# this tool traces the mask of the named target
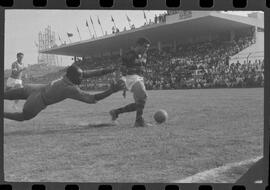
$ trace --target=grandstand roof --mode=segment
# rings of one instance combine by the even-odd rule
[[[143,36],[148,37],[154,46],[160,41],[161,42],[175,41],[176,38],[178,42],[189,37],[212,33],[216,33],[233,30],[242,29],[252,26],[256,26],[264,28],[263,21],[258,21],[258,19],[249,17],[232,15],[226,14],[220,12],[214,11],[211,12],[193,11],[191,18],[183,19],[170,22],[154,24],[138,28],[117,33],[118,34],[112,34],[94,39],[86,40],[56,47],[45,50],[39,51],[42,53],[52,54],[73,56],[84,57],[96,55],[102,53],[119,51],[121,49],[125,50],[126,49],[133,45],[137,38]]]

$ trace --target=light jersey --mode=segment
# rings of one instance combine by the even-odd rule
[[[53,104],[61,101],[69,97],[70,93],[74,92],[78,88],[80,88],[76,85],[75,85],[68,79],[65,76],[63,77],[53,81],[47,85],[45,85],[41,92],[41,95],[44,102],[47,105]]]
[[[22,78],[23,65],[21,62],[21,64],[16,61],[12,63],[12,70],[11,75],[10,77],[14,79],[18,79],[21,80]]]

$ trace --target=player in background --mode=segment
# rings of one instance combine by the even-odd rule
[[[146,89],[144,84],[144,80],[143,76],[146,68],[147,51],[150,45],[149,39],[144,38],[139,38],[136,43],[134,48],[123,55],[122,58],[121,72],[123,76],[122,76],[121,80],[125,81],[126,89],[133,93],[133,97],[135,102],[120,108],[109,111],[113,121],[117,119],[119,115],[128,112],[132,112],[136,111],[136,116],[135,127],[142,127],[150,125],[144,121],[143,115],[143,111],[146,103],[147,97]],[[125,90],[123,95],[125,96]]]
[[[22,82],[22,78],[23,70],[24,70],[22,61],[24,56],[24,54],[20,52],[21,53],[17,53],[17,59],[16,61],[12,63],[11,69],[12,69],[10,77],[7,80],[6,86],[6,90],[12,89],[15,88],[22,88],[23,86]],[[13,106],[12,106],[16,111],[19,100],[15,100]]]
[[[18,112],[12,113],[4,112],[4,117],[12,120],[21,121],[29,120],[33,118],[44,109],[48,106],[59,102],[64,100],[68,98],[73,99],[84,102],[89,104],[93,104],[100,100],[101,100],[122,89],[123,89],[124,85],[123,81],[118,81],[118,83],[113,82],[108,90],[94,95],[90,94],[86,91],[80,90],[79,86],[84,78],[89,78],[103,75],[114,72],[114,69],[110,69],[88,70],[83,71],[77,65],[73,65],[69,67],[68,66],[65,76],[59,79],[55,80],[48,84],[28,84],[23,87],[9,90],[4,93],[4,99],[12,100],[21,99],[26,100],[22,112]]]

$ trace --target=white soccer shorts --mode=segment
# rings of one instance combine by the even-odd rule
[[[7,79],[7,83],[6,86],[9,88],[20,87],[18,86],[22,87],[23,85],[22,84],[22,80],[18,79],[16,79],[10,77]]]
[[[121,78],[125,83],[126,87],[130,92],[132,88],[135,83],[140,81],[144,82],[144,78],[138,75],[128,75],[126,76],[122,76]]]

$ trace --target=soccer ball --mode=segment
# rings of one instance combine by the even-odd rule
[[[161,109],[162,110],[158,110],[154,115],[154,118],[156,122],[160,124],[165,122],[167,120],[168,116],[167,112],[166,111]]]

